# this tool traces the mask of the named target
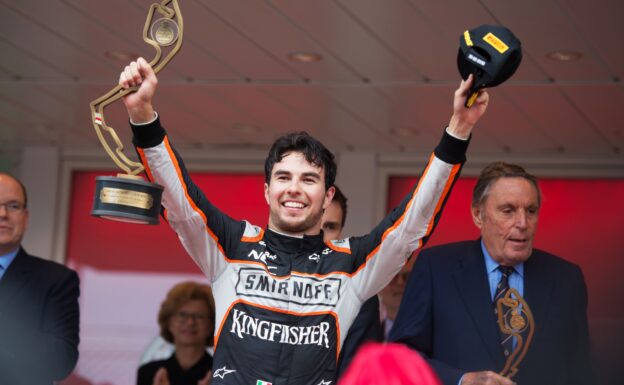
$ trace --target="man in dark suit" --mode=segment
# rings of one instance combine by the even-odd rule
[[[499,384],[506,385],[513,384],[511,379],[499,375],[508,356],[518,347],[518,338],[500,332],[494,310],[494,302],[510,288],[516,289],[526,302],[533,313],[535,324],[533,339],[514,379],[521,385],[590,384],[594,381],[589,358],[589,338],[587,316],[587,293],[582,272],[579,267],[551,254],[532,248],[541,201],[541,197],[536,178],[518,166],[498,162],[485,167],[474,188],[471,211],[474,222],[481,232],[481,240],[455,243],[431,248],[420,253],[408,282],[399,313],[391,334],[391,340],[405,343],[421,352],[434,368],[445,385]]]
[[[380,306],[378,296],[373,296],[363,304],[352,325],[349,330],[338,359],[338,377],[341,377],[345,372],[359,349],[365,342],[374,341],[382,341],[384,338],[383,331],[380,319]],[[331,203],[323,213],[321,222],[321,226],[325,241],[342,239],[342,231],[346,222],[347,210],[347,199],[338,186],[335,186],[335,193]]]
[[[7,174],[0,173],[0,384],[13,385],[51,385],[54,381],[62,379],[72,371],[78,358],[79,309],[78,305],[79,287],[79,279],[75,272],[59,264],[29,255],[20,245],[28,223],[27,195],[24,186],[15,178]]]

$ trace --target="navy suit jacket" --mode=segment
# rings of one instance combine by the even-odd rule
[[[23,385],[51,385],[53,381],[66,377],[73,369],[78,358],[79,326],[79,309],[78,305],[79,287],[79,280],[76,273],[63,265],[31,256],[21,249],[0,280],[0,384]]]
[[[390,335],[390,340],[404,343],[419,351],[430,363],[445,385],[457,385],[462,375],[467,372],[489,370],[500,373],[505,362],[493,308],[481,244],[478,240],[449,244],[423,250],[418,257],[407,284],[400,309]],[[578,266],[545,252],[535,249],[524,265],[524,298],[534,315],[535,331],[531,345],[513,380],[520,385],[562,385],[594,383],[589,356],[589,337],[587,315],[587,291],[582,272]]]

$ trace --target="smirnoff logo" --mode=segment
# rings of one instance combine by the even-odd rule
[[[333,277],[318,278],[314,277],[292,275],[286,278],[274,277],[268,274],[264,270],[248,268],[241,268],[239,271],[239,278],[236,287],[236,291],[237,295],[258,298],[265,298],[285,302],[290,302],[302,305],[314,305],[335,306],[340,298],[341,279]]]

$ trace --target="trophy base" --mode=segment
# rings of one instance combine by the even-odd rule
[[[96,176],[96,187],[93,207],[91,215],[105,219],[140,224],[158,225],[159,219],[163,187],[157,184],[144,181],[141,177],[136,177],[122,174],[116,177],[104,176]]]

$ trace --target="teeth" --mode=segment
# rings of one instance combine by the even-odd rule
[[[283,203],[285,207],[296,208],[302,208],[305,206],[301,203],[297,202],[288,201]]]

